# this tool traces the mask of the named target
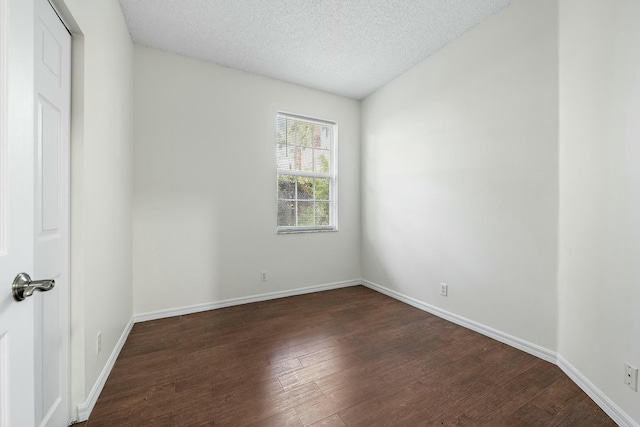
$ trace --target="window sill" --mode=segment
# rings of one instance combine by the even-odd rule
[[[330,228],[289,228],[277,229],[277,234],[292,234],[313,233],[332,232],[336,232],[339,230],[334,227]]]

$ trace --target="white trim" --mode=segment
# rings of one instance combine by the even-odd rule
[[[362,279],[345,281],[256,295],[182,307],[173,309],[161,310],[134,315],[123,332],[115,348],[92,389],[86,402],[78,406],[78,421],[82,422],[87,420],[102,390],[120,352],[132,328],[135,323],[194,313],[232,306],[305,294],[361,285],[417,308],[477,332],[555,364],[573,381],[602,409],[618,424],[623,427],[640,427],[635,421],[612,401],[563,357],[550,350],[458,315],[439,308],[372,282]]]
[[[278,110],[276,115],[281,115],[290,118],[294,120],[303,121],[310,123],[324,125],[335,125],[336,121],[332,120],[324,119],[311,116],[307,116]]]
[[[8,8],[5,0],[0,0],[0,122],[2,125],[0,128],[0,254],[5,254],[6,236],[7,236],[6,229],[7,207],[6,203],[7,189],[7,157],[8,151],[7,146],[7,124],[8,120],[7,107],[8,98],[7,91],[7,76],[6,47],[8,20]]]
[[[621,427],[640,427],[640,424],[637,423],[592,383],[570,363],[560,355],[557,355],[557,364],[562,371],[573,381],[608,415]]]
[[[547,361],[555,364],[575,383],[608,415],[619,425],[623,427],[640,427],[636,422],[565,359],[560,355],[550,350],[458,315],[426,303],[380,285],[363,279],[361,281],[362,285],[422,310],[492,338]]]
[[[133,326],[134,322],[133,317],[127,324],[107,362],[102,370],[88,396],[86,401],[77,407],[78,417],[78,421],[82,422],[87,420],[96,403],[101,392],[116,361],[120,353]]]
[[[372,282],[366,280],[362,280],[362,284],[369,288],[406,303],[417,308],[435,315],[451,322],[467,328],[506,344],[519,349],[549,362],[556,364],[556,353],[543,347],[466,318],[421,301]]]
[[[278,175],[299,176],[311,177],[318,178],[332,178],[332,174],[324,172],[318,172],[299,170],[277,169]],[[289,199],[283,198],[282,200],[297,200],[295,199]],[[330,151],[329,149],[324,151]],[[318,199],[321,200],[323,199]]]
[[[362,283],[360,279],[345,281],[294,289],[285,291],[279,291],[251,296],[228,299],[220,301],[200,304],[171,309],[161,310],[133,315],[133,319],[134,323],[147,321],[211,310],[232,306],[299,295],[354,286],[360,285]]]
[[[329,232],[334,232],[338,231],[336,227],[332,226],[311,226],[307,227],[303,226],[295,227],[286,226],[286,227],[282,226],[277,228],[277,234],[291,234],[306,233]]]
[[[275,292],[246,297],[235,298],[214,302],[151,312],[134,315],[125,328],[112,353],[95,383],[85,402],[79,405],[77,409],[79,423],[88,420],[100,394],[132,328],[135,323],[193,313],[226,307],[274,299],[317,292],[361,285],[361,279],[355,279],[353,280],[345,281]]]

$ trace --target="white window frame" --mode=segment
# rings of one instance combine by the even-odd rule
[[[276,117],[276,180],[276,225],[278,220],[278,205],[281,200],[289,200],[294,201],[298,199],[280,199],[278,192],[278,175],[303,176],[321,178],[329,178],[329,225],[303,226],[283,226],[277,225],[277,234],[285,234],[315,232],[329,232],[338,230],[338,220],[337,163],[338,126],[337,122],[289,113],[283,112],[277,112]],[[282,169],[278,168],[277,135],[277,123],[279,117],[316,124],[331,126],[333,131],[333,137],[330,143],[330,165],[329,172],[316,172]],[[298,216],[297,211],[295,215],[297,223]]]

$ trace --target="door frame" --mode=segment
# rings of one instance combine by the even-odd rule
[[[82,254],[74,253],[74,247],[83,247],[77,244],[79,236],[74,235],[74,219],[81,203],[77,197],[82,185],[82,172],[74,167],[82,153],[83,138],[84,78],[84,35],[64,0],[47,0],[71,36],[71,99],[70,122],[69,172],[70,182],[69,194],[70,208],[69,239],[70,260],[69,269],[69,335],[68,346],[69,378],[68,385],[70,422],[86,421],[80,412],[80,406],[86,401],[85,385],[84,328],[80,326],[77,333],[72,333],[71,325],[81,325],[85,324],[84,305],[84,290],[76,279],[81,276],[77,270],[79,263],[73,259]]]

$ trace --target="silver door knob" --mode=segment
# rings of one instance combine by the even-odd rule
[[[12,292],[13,298],[17,301],[21,301],[30,296],[32,296],[34,291],[46,292],[52,289],[55,285],[55,280],[36,280],[32,281],[29,275],[25,273],[20,273],[15,278],[12,285]]]

